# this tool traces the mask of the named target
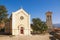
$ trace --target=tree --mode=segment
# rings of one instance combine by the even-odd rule
[[[0,9],[0,24],[2,22],[6,22],[8,14],[7,15],[7,11],[5,7],[6,6],[2,6],[1,4]]]
[[[35,27],[33,27],[35,31],[39,30],[40,27],[39,27],[41,24],[41,20],[37,18],[33,18],[32,21],[34,23],[31,25]]]
[[[45,22],[42,22],[41,26],[42,24],[41,29],[41,31],[39,32],[43,33],[43,32],[48,30],[48,27]]]
[[[8,19],[8,16],[7,11],[5,6],[1,5],[0,6],[0,27],[4,27],[4,26]]]
[[[33,18],[32,21],[31,27],[33,31],[42,33],[48,29],[47,24],[46,26],[45,22],[42,21],[38,18]]]

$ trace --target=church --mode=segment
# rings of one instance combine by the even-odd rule
[[[9,23],[10,25],[9,25],[9,31],[8,30],[6,30],[6,33],[8,31],[9,33],[13,35],[30,35],[31,34],[30,31],[31,31],[31,28],[30,28],[30,15],[27,12],[25,12],[25,10],[23,10],[22,8],[19,10],[15,12],[12,12],[11,16],[10,16],[10,22]],[[7,29],[8,29],[8,28]]]
[[[10,16],[10,20],[9,23],[6,24],[7,25],[5,29],[7,29],[5,30],[6,33],[10,33],[11,35],[31,35],[30,16],[25,10],[23,10],[23,8],[22,8],[16,11],[16,12],[12,12],[11,16]],[[46,23],[49,29],[51,29],[52,28],[52,12],[50,12],[48,11],[48,12],[46,12]],[[7,24],[9,24],[8,26]]]

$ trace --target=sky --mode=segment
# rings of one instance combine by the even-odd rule
[[[50,11],[51,13],[52,11],[52,22],[53,24],[57,24],[60,23],[60,0],[0,0],[0,5],[4,5],[8,11],[9,17],[11,14],[11,13],[16,11],[20,9],[21,9],[21,7],[29,14],[30,14],[31,17],[30,17],[32,21],[32,18],[39,18],[43,21],[46,21],[46,14],[45,16],[46,12]]]

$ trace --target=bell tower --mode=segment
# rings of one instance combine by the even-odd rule
[[[48,11],[47,13],[46,11],[46,23],[48,27],[49,30],[52,29],[52,12]]]

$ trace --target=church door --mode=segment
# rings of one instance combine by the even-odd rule
[[[20,32],[22,34],[24,34],[24,28],[22,26]]]

